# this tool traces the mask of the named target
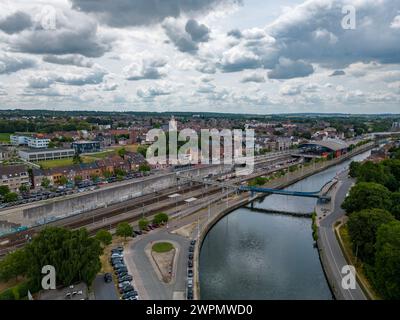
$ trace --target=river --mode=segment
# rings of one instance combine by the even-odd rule
[[[201,299],[217,300],[226,299],[230,300],[263,299],[269,300],[292,299],[318,299],[325,300],[334,299],[324,274],[317,249],[313,245],[311,226],[311,219],[278,214],[253,212],[246,208],[239,208],[224,217],[215,224],[204,239],[200,254],[200,289]],[[271,195],[254,204],[255,207],[304,213],[313,211],[316,203],[316,199],[284,196],[280,195]],[[303,180],[287,188],[288,190],[305,191],[311,191],[318,190],[339,172],[347,168],[351,161],[347,161]],[[367,157],[371,152],[367,152],[352,158],[357,161]]]

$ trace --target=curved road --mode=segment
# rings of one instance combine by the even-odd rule
[[[339,181],[336,187],[337,189],[333,204],[333,208],[332,212],[320,220],[319,235],[320,242],[319,240],[320,247],[324,252],[328,264],[331,270],[331,275],[333,275],[335,284],[335,289],[338,290],[343,299],[348,300],[366,300],[367,298],[358,283],[356,283],[356,289],[345,289],[341,286],[343,275],[341,272],[343,266],[348,265],[337,239],[334,230],[334,225],[336,221],[344,216],[346,212],[340,207],[355,180],[348,178],[348,170],[339,175]]]
[[[181,300],[186,298],[186,277],[181,275],[186,275],[186,271],[188,258],[188,249],[191,240],[180,235],[172,234],[165,228],[154,230],[144,236],[140,236],[129,243],[129,247],[126,251],[126,261],[128,269],[133,276],[133,282],[138,292],[141,299],[146,300],[170,300],[177,299]],[[172,283],[167,284],[161,281],[157,275],[146,253],[146,248],[149,243],[156,241],[161,241],[164,240],[169,240],[179,245],[179,250],[176,263],[176,273]]]

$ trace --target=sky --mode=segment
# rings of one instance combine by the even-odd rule
[[[307,112],[330,113],[400,113],[400,0],[281,0],[116,0],[1,0],[0,5],[0,109],[98,110],[103,111],[174,111],[248,113],[262,114]]]

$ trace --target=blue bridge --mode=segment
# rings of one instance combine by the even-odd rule
[[[321,190],[312,192],[307,192],[293,191],[277,189],[267,188],[255,187],[245,186],[241,186],[240,188],[239,186],[239,191],[245,191],[253,193],[261,193],[274,194],[290,196],[304,197],[322,199],[320,200],[330,201],[331,198],[322,194]]]

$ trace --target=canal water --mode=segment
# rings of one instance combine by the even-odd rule
[[[201,299],[217,300],[276,299],[315,299],[328,300],[333,298],[322,268],[317,249],[313,245],[311,226],[311,219],[278,214],[254,212],[246,208],[239,208],[224,217],[214,225],[205,238],[200,253],[200,289]],[[305,213],[314,211],[316,199],[284,196],[280,195],[271,195],[254,204],[255,207],[293,212]],[[303,180],[287,188],[288,190],[305,191],[312,191],[319,190],[339,172],[347,168],[351,161],[347,161]],[[352,158],[358,161],[369,156],[370,151]]]

